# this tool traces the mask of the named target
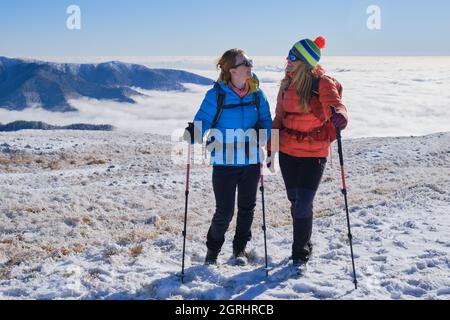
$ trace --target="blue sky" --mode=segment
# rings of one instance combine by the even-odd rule
[[[450,40],[448,42],[450,1],[444,0],[413,1],[399,0],[348,0],[344,1],[324,0],[319,2],[286,0],[272,1],[267,0],[227,1],[201,0],[169,0],[165,1],[147,0],[57,0],[26,0],[2,1],[0,3],[0,56],[139,56],[168,55],[181,56],[210,55],[215,56],[232,47],[243,47],[250,55],[284,55],[296,41],[306,37],[313,38],[318,35],[324,35],[328,41],[326,55],[450,55]],[[81,8],[81,30],[70,31],[66,28],[67,6],[75,4]],[[369,30],[366,25],[369,16],[366,12],[368,5],[378,5],[381,10],[381,30]]]

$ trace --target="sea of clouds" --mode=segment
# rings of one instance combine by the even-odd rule
[[[349,126],[345,133],[347,137],[398,136],[423,135],[437,132],[450,131],[450,57],[329,57],[323,59],[322,64],[329,74],[339,80],[344,86],[344,102],[347,106],[350,118]],[[136,104],[101,101],[90,99],[80,99],[69,101],[79,112],[61,113],[50,112],[35,108],[19,112],[0,109],[0,122],[5,123],[17,120],[43,121],[52,124],[65,125],[75,123],[112,124],[119,130],[157,133],[167,135],[186,126],[186,122],[191,121],[199,107],[206,92],[211,87],[187,84],[185,92],[166,92],[138,90],[145,95],[135,98]],[[63,58],[42,57],[39,59],[59,62],[92,63],[114,60],[142,64],[152,68],[167,68],[184,70],[215,79],[218,75],[214,57],[129,57]],[[254,57],[254,71],[261,81],[261,87],[269,99],[273,117],[275,113],[276,99],[285,64],[285,57]]]

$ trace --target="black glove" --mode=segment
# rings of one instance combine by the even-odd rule
[[[345,129],[347,125],[347,121],[345,117],[342,114],[338,113],[334,113],[331,118],[331,121],[335,127],[336,128],[340,130],[344,130]]]
[[[272,152],[270,151],[267,152],[267,157],[266,162],[267,168],[270,168],[271,166],[272,161],[273,161],[271,156],[272,154]]]
[[[185,131],[183,136],[183,140],[191,144],[194,144],[194,124],[193,122],[189,122],[187,128],[186,126]]]
[[[266,164],[268,169],[273,173],[275,172],[275,166],[274,159],[277,152],[274,152],[268,151],[267,154]]]
[[[343,130],[347,127],[347,123],[348,123],[347,119],[342,114],[337,112],[335,107],[333,106],[331,106],[332,115],[331,119],[330,119],[336,129]]]

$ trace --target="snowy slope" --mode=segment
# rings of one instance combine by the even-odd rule
[[[0,134],[0,298],[19,299],[302,299],[450,299],[450,132],[421,137],[352,139],[344,141],[350,209],[357,272],[360,288],[353,291],[351,267],[337,156],[334,149],[333,167],[329,163],[316,199],[313,238],[315,250],[306,275],[299,279],[290,278],[288,260],[292,237],[288,205],[280,173],[266,177],[266,211],[268,223],[269,278],[265,278],[260,196],[255,216],[253,238],[248,247],[251,254],[250,264],[242,268],[230,265],[232,230],[228,233],[217,267],[202,266],[205,252],[205,238],[214,209],[210,166],[199,164],[194,165],[191,176],[186,264],[186,283],[182,285],[176,275],[181,269],[182,228],[184,208],[185,166],[171,162],[170,137],[139,133],[113,132],[98,132],[24,131]]]

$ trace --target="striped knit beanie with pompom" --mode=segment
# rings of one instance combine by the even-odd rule
[[[321,56],[321,49],[325,48],[326,44],[325,37],[319,36],[313,41],[309,39],[305,39],[301,40],[294,45],[291,51],[296,57],[300,59],[307,64],[312,67],[316,66],[320,60]]]

